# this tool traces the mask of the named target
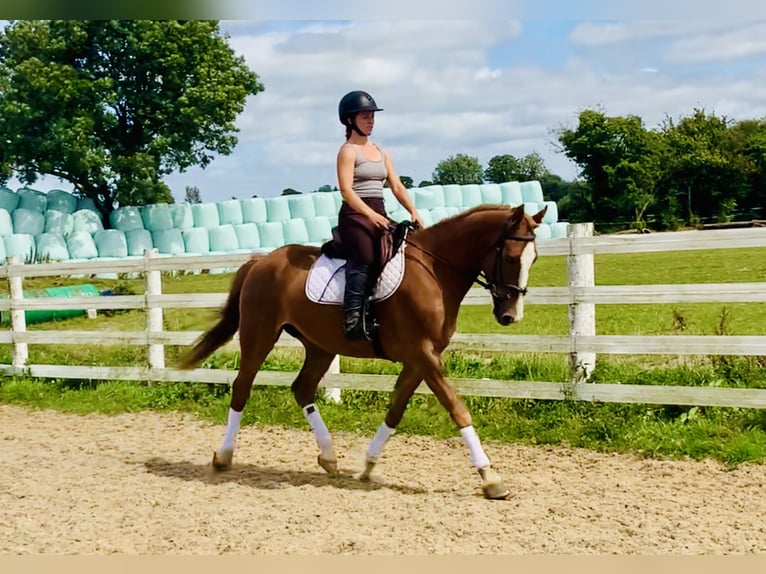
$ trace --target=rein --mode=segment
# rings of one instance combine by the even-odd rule
[[[532,234],[528,235],[519,235],[515,234],[507,236],[502,233],[495,244],[495,250],[496,250],[494,276],[491,280],[482,269],[478,275],[471,280],[471,284],[477,284],[485,289],[489,290],[492,296],[496,298],[511,298],[512,293],[517,293],[521,295],[526,295],[528,290],[515,285],[507,284],[503,286],[505,290],[505,295],[501,294],[498,288],[498,284],[502,277],[501,262],[501,256],[502,242],[506,240],[512,240],[528,242],[534,241],[536,237]],[[412,242],[405,236],[404,242],[435,259],[460,275],[466,275],[466,273],[436,254]]]

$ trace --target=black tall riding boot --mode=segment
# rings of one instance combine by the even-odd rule
[[[362,317],[367,288],[368,270],[368,266],[364,265],[353,265],[347,262],[346,266],[345,277],[346,281],[344,295],[344,332],[347,339],[352,340],[364,338],[364,329]]]

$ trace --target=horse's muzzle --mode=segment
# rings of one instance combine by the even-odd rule
[[[497,318],[499,324],[503,326],[507,326],[514,322],[514,318],[511,314],[507,313],[501,315],[501,316]]]

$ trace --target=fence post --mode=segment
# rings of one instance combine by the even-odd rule
[[[8,277],[10,294],[10,314],[11,330],[14,335],[14,340],[16,334],[26,332],[26,321],[25,310],[16,308],[16,303],[24,299],[22,277],[11,272],[12,267],[9,267],[9,273]],[[12,367],[16,373],[21,373],[26,365],[28,360],[28,344],[24,342],[18,342],[14,341],[14,347],[12,361]],[[7,265],[11,266],[25,263],[19,256],[12,256],[6,260]]]
[[[161,295],[162,291],[162,286],[161,271],[149,269],[149,261],[157,256],[157,248],[145,250],[146,288],[146,296]],[[163,331],[163,307],[151,305],[146,299],[147,315],[147,333],[158,332]],[[165,369],[164,344],[149,344],[148,349],[148,358],[150,369]]]
[[[590,253],[584,254],[576,252],[577,238],[592,237],[594,228],[593,223],[568,224],[569,252],[567,260],[567,280],[570,293],[569,314],[569,333],[571,342],[570,361],[570,379],[572,383],[583,382],[589,378],[595,366],[596,360],[596,354],[591,352],[578,352],[575,343],[577,336],[595,336],[596,330],[595,303],[581,303],[575,295],[575,288],[582,287],[591,287],[595,285],[594,255]]]
[[[341,403],[341,388],[325,388],[324,393],[326,398],[336,403]],[[340,358],[337,354],[331,364],[327,372],[331,374],[336,374],[340,373]]]

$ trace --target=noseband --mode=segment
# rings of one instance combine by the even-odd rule
[[[496,255],[492,281],[482,270],[479,276],[473,281],[489,291],[494,299],[510,299],[514,293],[518,295],[526,295],[528,290],[517,285],[509,284],[501,284],[502,278],[501,260],[502,258],[502,245],[505,240],[510,240],[526,242],[531,242],[535,240],[534,234],[526,235],[518,235],[514,234],[509,236],[501,235],[495,246]]]

